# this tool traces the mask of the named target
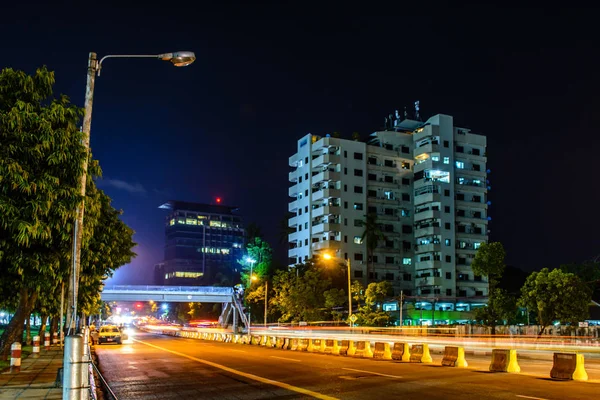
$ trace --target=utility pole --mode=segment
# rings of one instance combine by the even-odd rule
[[[265,329],[267,326],[267,319],[268,303],[267,301],[268,297],[268,281],[265,281],[265,302],[264,319],[264,323]]]
[[[83,136],[81,141],[85,151],[85,157],[82,166],[82,173],[80,179],[80,190],[81,202],[77,209],[77,215],[74,228],[72,263],[70,274],[67,301],[66,318],[69,335],[75,333],[77,310],[77,298],[78,294],[79,278],[81,270],[81,249],[83,234],[87,175],[89,156],[90,135],[93,100],[96,73],[98,69],[97,54],[90,51],[89,56],[87,78],[85,95],[83,124],[82,129]]]
[[[400,294],[399,309],[399,327],[402,328],[403,324],[403,291],[402,289]]]
[[[347,262],[348,274],[348,292],[349,312],[349,319],[352,314],[352,304],[351,283],[351,262],[349,257],[346,261]],[[353,322],[351,321],[349,326],[353,327]]]

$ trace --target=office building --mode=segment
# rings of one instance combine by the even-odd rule
[[[309,134],[298,140],[296,153],[289,158],[290,171],[289,211],[295,214],[288,222],[295,231],[289,235],[291,266],[326,250],[341,259],[351,259],[352,279],[361,280],[365,285],[373,281],[388,280],[397,294],[402,292],[425,307],[447,310],[466,311],[485,302],[488,288],[486,278],[473,275],[470,264],[480,244],[488,241],[486,138],[454,125],[453,118],[447,115],[436,115],[424,122],[407,119],[401,120],[396,112],[396,118],[391,117],[385,130],[373,133],[366,142]],[[367,214],[374,214],[382,235],[370,260],[366,243],[362,240]]]
[[[176,201],[169,201],[158,208],[170,210],[165,220],[165,239],[164,260],[155,266],[155,283],[161,285],[200,286],[231,286],[236,283],[239,276],[237,261],[243,258],[245,234],[241,216],[237,214],[237,208],[223,205],[214,205]]]

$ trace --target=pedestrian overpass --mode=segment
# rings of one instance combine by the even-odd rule
[[[248,320],[245,314],[241,303],[232,287],[191,286],[157,286],[135,285],[114,285],[112,286],[104,286],[101,292],[101,300],[106,302],[117,301],[127,301],[131,302],[140,301],[169,302],[188,302],[223,303],[222,313],[219,322],[222,326],[228,326],[231,317],[233,320],[233,330],[237,332],[238,322],[238,318],[245,327],[248,328]]]

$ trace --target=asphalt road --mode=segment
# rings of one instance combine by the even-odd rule
[[[541,371],[521,374],[489,373],[484,359],[475,359],[467,369],[451,368],[438,366],[441,356],[434,357],[435,365],[400,363],[272,349],[256,346],[162,336],[138,332],[123,345],[103,345],[95,347],[102,372],[119,399],[291,399],[310,398],[333,399],[477,399],[597,399],[600,388],[599,382],[551,381],[548,372]]]

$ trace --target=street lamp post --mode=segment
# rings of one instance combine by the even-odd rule
[[[196,58],[194,52],[177,52],[152,55],[107,55],[98,61],[96,53],[90,51],[89,55],[82,130],[82,142],[85,152],[85,156],[82,167],[82,174],[80,180],[80,190],[81,202],[77,208],[77,215],[74,226],[72,253],[72,264],[69,279],[66,320],[68,324],[68,335],[74,335],[76,327],[77,303],[79,280],[81,269],[81,249],[84,225],[83,224],[84,218],[86,189],[90,139],[92,110],[96,73],[99,77],[102,63],[106,58],[157,58],[165,61],[169,61],[175,66],[179,67],[186,66],[194,62]],[[76,336],[69,336],[67,342],[69,346],[65,346],[64,359],[65,371],[63,375],[63,399],[87,398],[87,391],[77,380],[81,375],[82,363],[82,354],[78,354],[81,347],[76,345],[80,339]]]
[[[89,152],[92,111],[96,74],[100,77],[100,72],[103,61],[108,58],[157,58],[165,61],[169,61],[175,66],[180,67],[189,65],[195,61],[195,54],[192,52],[183,51],[181,52],[166,53],[154,55],[107,55],[98,61],[96,53],[89,53],[88,67],[86,87],[84,107],[85,108],[82,127],[83,136],[82,141],[86,154],[82,167],[83,171],[80,180],[80,190],[81,202],[77,209],[77,216],[74,228],[73,253],[72,267],[69,281],[67,305],[67,315],[68,331],[74,333],[76,324],[75,321],[77,313],[77,296],[78,292],[79,278],[81,271],[81,248],[83,232],[83,225]]]
[[[256,260],[250,257],[245,257],[245,261],[249,263],[250,265],[250,271],[248,287],[247,289],[249,290],[251,286],[252,282],[252,281],[256,279],[253,274],[253,266],[255,262],[256,264]],[[247,334],[250,335],[251,325],[251,315],[250,308],[248,305],[248,321]]]
[[[348,298],[349,308],[348,310],[349,314],[348,318],[350,318],[352,314],[352,304],[351,283],[351,262],[349,258],[348,259],[344,259],[344,261],[347,267],[348,285]],[[331,254],[326,253],[322,255],[325,260],[330,260],[334,258]],[[353,327],[353,323],[354,322],[350,321],[350,326]]]

